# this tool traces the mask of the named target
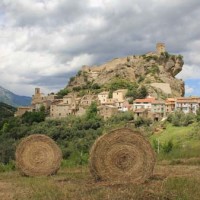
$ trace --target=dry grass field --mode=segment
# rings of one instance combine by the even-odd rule
[[[149,180],[144,183],[139,185],[131,184],[123,184],[113,185],[112,183],[102,182],[95,182],[89,172],[87,167],[79,168],[62,168],[57,175],[48,177],[23,177],[19,175],[17,171],[6,172],[0,173],[0,200],[78,200],[152,200],[156,199],[171,200],[200,200],[200,166],[198,160],[193,159],[189,160],[179,161],[172,163],[168,161],[157,164],[154,171],[154,175]]]

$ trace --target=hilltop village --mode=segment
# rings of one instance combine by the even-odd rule
[[[135,118],[140,117],[150,118],[155,121],[166,117],[168,114],[177,110],[181,110],[185,113],[196,113],[196,112],[200,106],[200,97],[183,97],[185,92],[183,80],[179,79],[175,77],[182,69],[184,63],[181,55],[171,55],[166,51],[164,43],[157,43],[155,52],[150,52],[146,54],[138,56],[135,55],[122,58],[117,58],[102,65],[98,66],[83,66],[76,76],[71,78],[66,88],[69,92],[61,98],[57,95],[52,93],[45,96],[40,90],[40,88],[35,88],[35,93],[32,97],[32,102],[30,107],[19,107],[14,116],[21,116],[26,112],[30,112],[39,111],[42,106],[44,107],[48,118],[54,119],[63,118],[71,115],[80,116],[84,115],[89,106],[94,102],[95,102],[98,108],[99,115],[106,119],[114,115],[119,112],[134,112]],[[132,97],[134,92],[138,92],[142,87],[145,88],[145,93],[143,93],[142,98],[138,98],[138,96]],[[110,87],[114,81],[122,80],[121,84],[123,87]],[[134,89],[133,85],[138,85]]]
[[[155,121],[160,120],[165,117],[172,112],[177,111],[182,111],[185,113],[192,113],[196,114],[196,112],[200,106],[200,97],[190,97],[168,98],[165,100],[158,100],[154,97],[148,95],[146,98],[134,100],[131,105],[126,97],[127,89],[121,89],[114,91],[111,98],[109,98],[109,91],[104,91],[96,95],[85,95],[81,98],[72,93],[65,96],[61,99],[57,99],[57,95],[51,94],[46,96],[40,92],[40,88],[36,88],[35,93],[32,98],[32,103],[30,107],[19,107],[14,116],[22,116],[26,112],[30,112],[39,111],[43,105],[48,112],[48,118],[54,119],[63,118],[71,115],[80,116],[84,115],[88,107],[94,102],[97,104],[99,113],[105,120],[119,112],[125,112],[129,111],[134,112],[135,118],[140,117],[150,118]]]

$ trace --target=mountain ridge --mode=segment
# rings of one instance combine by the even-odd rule
[[[1,86],[0,87],[0,102],[3,102],[4,103],[15,107],[20,106],[27,106],[31,104],[31,97],[26,96],[22,96],[15,94],[7,89],[6,89]]]

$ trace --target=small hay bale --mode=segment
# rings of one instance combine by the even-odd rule
[[[34,134],[27,137],[22,140],[17,147],[15,155],[16,159],[16,166],[19,171],[22,175],[31,176],[45,176],[52,175],[56,173],[60,167],[62,156],[61,150],[60,149],[57,145],[52,139],[45,135],[38,134]]]
[[[94,177],[96,181],[108,181],[114,183],[132,182],[133,183],[142,183],[146,180],[152,175],[156,160],[155,158],[155,154],[149,142],[139,133],[135,132],[130,129],[122,128],[110,132],[98,138],[95,142],[90,152],[90,172]]]

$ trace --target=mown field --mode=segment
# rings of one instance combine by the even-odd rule
[[[18,172],[12,169],[13,164],[11,163],[6,166],[1,167],[0,179],[0,199],[3,200],[65,200],[99,200],[103,199],[108,200],[151,200],[155,199],[172,200],[199,200],[200,194],[200,143],[197,129],[199,124],[192,123],[194,124],[184,127],[176,127],[169,123],[166,123],[164,128],[158,129],[149,139],[156,152],[158,147],[156,142],[159,140],[159,154],[157,154],[157,161],[153,176],[143,184],[137,185],[129,183],[114,184],[107,182],[95,182],[88,169],[87,164],[70,167],[69,162],[67,161],[63,162],[62,166],[57,175],[46,177],[38,177],[34,178],[30,177],[23,177],[18,174]],[[172,144],[170,148],[166,148],[170,141]]]
[[[22,177],[15,171],[0,173],[0,199],[3,200],[61,200],[99,200],[103,199],[108,200],[151,200],[155,199],[174,200],[198,200],[200,195],[200,165],[163,165],[157,164],[155,168],[154,175],[147,181],[141,185],[127,184],[114,185],[110,183],[101,182],[95,183],[89,172],[87,167],[70,169],[68,168],[62,168],[57,175],[49,177],[37,177],[39,178]]]

